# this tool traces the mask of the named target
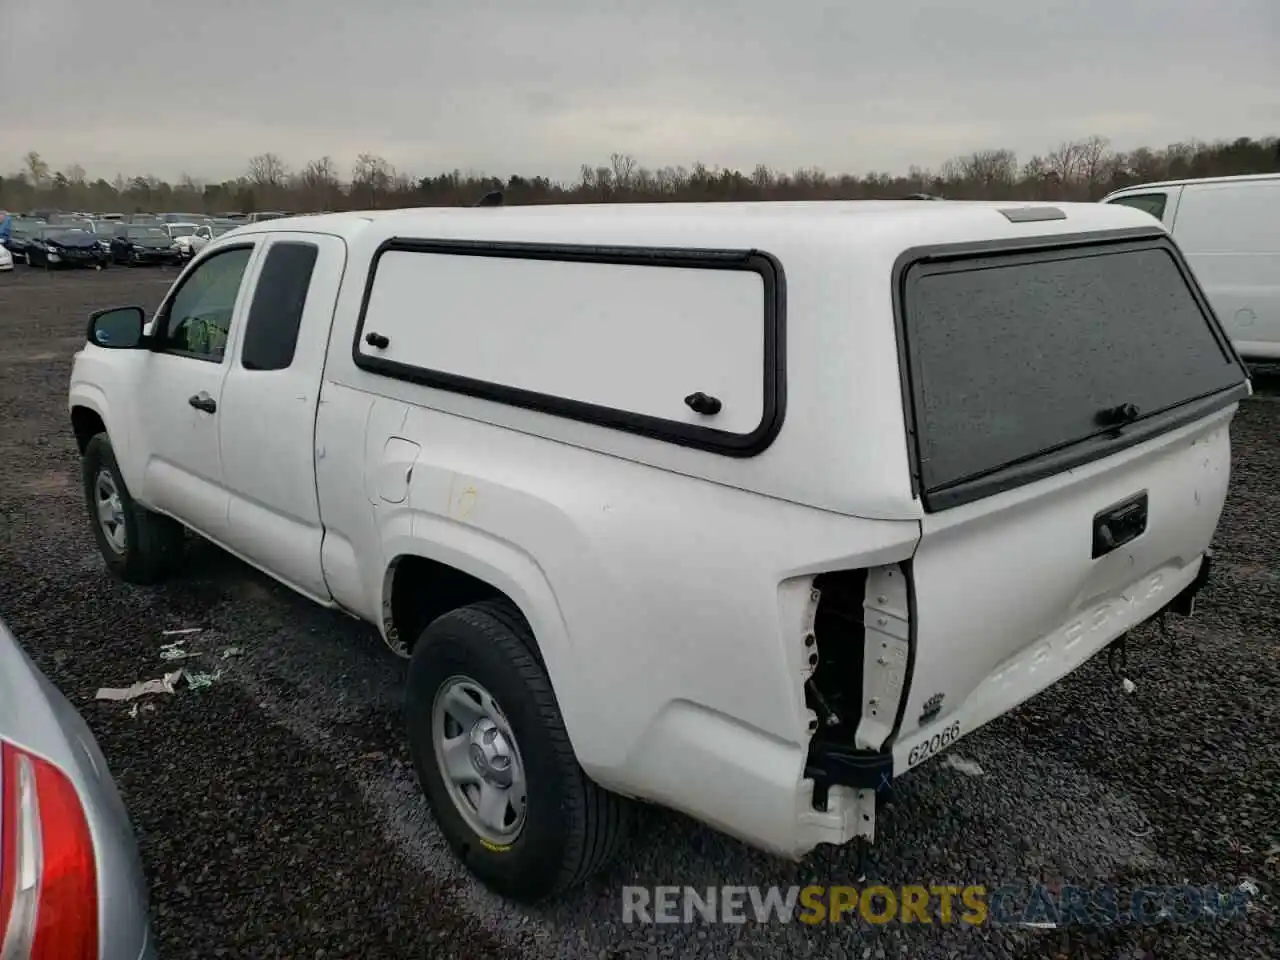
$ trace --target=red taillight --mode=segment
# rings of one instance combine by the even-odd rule
[[[98,929],[96,866],[88,823],[73,784],[57,767],[4,741],[0,745],[0,960],[29,957],[33,960],[91,960],[98,955]]]

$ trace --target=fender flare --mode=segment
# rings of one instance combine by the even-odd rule
[[[69,417],[76,408],[83,408],[94,412],[104,425],[116,455],[117,463],[127,485],[133,492],[140,489],[141,478],[133,467],[131,438],[128,432],[113,415],[106,395],[102,388],[86,381],[72,382],[69,394],[67,410]]]
[[[560,602],[545,572],[530,554],[513,544],[476,529],[441,518],[419,514],[413,517],[414,527],[426,520],[433,528],[430,537],[408,531],[404,515],[383,528],[384,571],[378,582],[378,630],[389,647],[400,656],[407,656],[405,646],[388,634],[391,606],[391,592],[397,566],[403,558],[413,556],[447,565],[486,583],[513,602],[529,624],[572,743],[576,722],[581,722],[581,707],[577,706],[575,664],[569,632]]]

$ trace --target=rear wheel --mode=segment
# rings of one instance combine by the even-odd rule
[[[587,777],[574,756],[546,671],[536,656],[533,636],[521,613],[508,601],[487,601],[446,613],[427,626],[412,653],[405,703],[409,742],[418,777],[446,841],[468,868],[497,893],[525,903],[541,900],[579,884],[611,859],[626,837],[633,813],[630,802],[599,787]]]
[[[184,529],[175,520],[148,510],[134,501],[121,475],[107,434],[98,434],[89,441],[82,460],[82,473],[87,507],[97,543],[110,572],[121,580],[136,584],[150,584],[158,581],[178,566],[181,559]]]

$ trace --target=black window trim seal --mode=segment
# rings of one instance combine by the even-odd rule
[[[286,371],[292,369],[296,354],[301,325],[321,254],[319,243],[313,240],[283,239],[274,239],[264,245],[266,252],[256,278],[253,295],[250,299],[245,314],[245,322],[240,344],[240,369],[250,372],[270,373]],[[273,253],[279,248],[286,246],[305,246],[314,251],[297,323],[293,330],[293,345],[288,364],[282,367],[266,367],[250,366],[246,363],[245,350],[252,325],[253,309],[261,286],[260,281]]]
[[[919,498],[927,514],[949,509],[1005,492],[1115,453],[1224,409],[1249,395],[1249,373],[1176,244],[1161,226],[1151,226],[1066,234],[922,246],[906,250],[896,259],[892,271],[892,297],[912,496]],[[921,399],[914,379],[905,315],[910,272],[919,265],[981,259],[996,256],[1025,254],[1038,261],[1046,254],[1073,257],[1092,250],[1102,253],[1118,248],[1163,250],[1171,257],[1224,354],[1240,368],[1241,383],[1189,400],[1126,425],[1045,450],[1009,464],[929,490],[924,490],[917,418]]]
[[[785,273],[777,257],[758,249],[720,249],[433,239],[393,237],[381,243],[372,256],[352,343],[352,360],[360,370],[411,383],[626,432],[677,445],[737,458],[756,457],[774,443],[785,418],[786,397],[785,319],[786,307]],[[736,433],[539,392],[373,356],[361,352],[367,313],[381,256],[391,251],[460,256],[754,272],[761,277],[764,286],[763,309],[763,400],[761,422],[748,433]]]

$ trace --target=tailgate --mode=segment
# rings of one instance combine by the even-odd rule
[[[1224,506],[1230,466],[1229,423],[1238,399],[1248,393],[1246,374],[1176,249],[1165,235],[1125,235],[994,250],[926,251],[902,273],[900,320],[916,490],[925,505],[921,542],[911,563],[912,600],[909,686],[893,744],[896,771],[925,759],[939,747],[1042,690],[1122,633],[1160,611],[1196,576]]]

